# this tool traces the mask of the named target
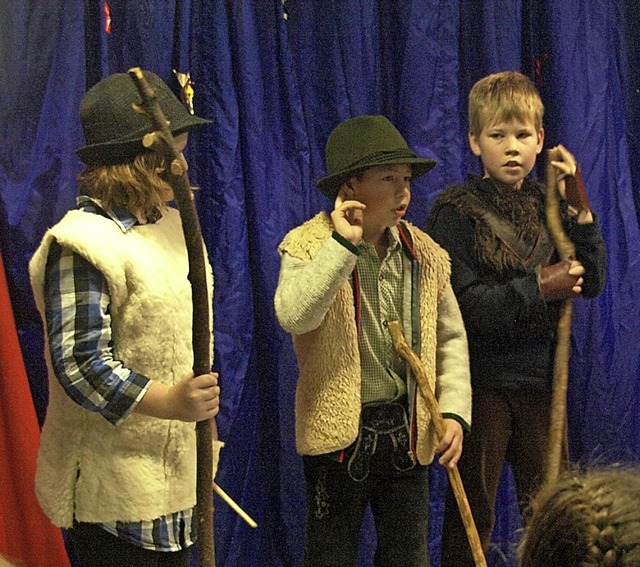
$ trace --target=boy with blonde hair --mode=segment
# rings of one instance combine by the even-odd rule
[[[494,521],[495,500],[504,461],[509,461],[514,474],[519,502],[525,504],[541,485],[547,450],[554,348],[560,300],[581,296],[594,297],[604,288],[606,251],[597,223],[580,183],[576,160],[566,148],[558,146],[560,160],[552,161],[562,195],[569,186],[579,190],[566,191],[567,201],[563,207],[565,229],[576,247],[576,260],[560,262],[545,223],[545,198],[542,186],[528,177],[544,144],[543,104],[533,82],[518,72],[504,72],[487,76],[476,83],[469,96],[470,148],[482,160],[483,176],[469,175],[465,184],[448,188],[438,196],[427,222],[427,232],[451,254],[452,282],[468,333],[473,395],[472,432],[465,441],[465,450],[459,463],[460,471],[483,546],[487,550]],[[449,491],[446,503],[442,545],[442,567],[466,567],[474,564],[453,496]]]

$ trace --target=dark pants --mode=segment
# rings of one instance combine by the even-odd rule
[[[72,553],[79,562],[79,567],[190,567],[190,548],[175,552],[158,552],[141,548],[111,534],[95,524],[82,523],[67,531]]]
[[[465,440],[461,459],[458,464],[461,477],[484,550],[488,549],[495,518],[495,503],[504,462],[508,461],[513,471],[518,499],[522,508],[538,490],[543,480],[547,449],[550,412],[550,395],[541,393],[529,394],[519,394],[486,390],[473,390],[472,432]],[[448,488],[443,529],[441,567],[473,567],[474,563],[462,521],[451,488]]]
[[[428,547],[428,482],[427,467],[400,460],[395,450],[398,441],[394,436],[378,435],[374,443],[375,449],[366,467],[368,474],[361,480],[354,480],[354,475],[350,474],[348,463],[357,444],[350,447],[343,462],[339,462],[335,454],[303,457],[307,494],[307,518],[304,567],[353,567],[357,563],[359,537],[367,505],[371,506],[378,541],[374,560],[377,567],[425,567],[429,566]],[[362,466],[350,468],[357,478],[362,478]]]

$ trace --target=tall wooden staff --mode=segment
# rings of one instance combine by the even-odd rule
[[[189,268],[188,276],[192,289],[193,316],[192,321],[193,369],[195,377],[211,371],[210,347],[211,333],[208,314],[211,308],[206,279],[206,266],[201,231],[193,196],[186,170],[173,144],[173,136],[153,89],[146,80],[140,68],[129,69],[129,74],[135,84],[142,99],[141,107],[134,104],[136,110],[148,116],[154,128],[153,132],[144,136],[143,145],[161,154],[170,165],[169,179],[180,214],[187,249]],[[215,558],[213,527],[212,469],[213,465],[212,437],[217,438],[217,428],[214,419],[197,422],[196,426],[197,440],[197,506],[198,560],[199,567],[215,567]]]
[[[434,394],[430,386],[427,374],[419,358],[413,350],[408,346],[398,320],[387,323],[394,347],[399,356],[407,361],[415,377],[426,402],[433,421],[438,439],[442,439],[445,433],[444,421]],[[476,567],[488,567],[477,530],[461,479],[457,464],[446,468],[450,483],[461,515]]]
[[[570,344],[572,309],[572,299],[565,299],[562,304],[560,318],[558,324],[555,353],[547,463],[546,481],[551,481],[557,478],[560,473],[563,458],[567,445],[567,396]],[[575,247],[565,232],[559,205],[556,171],[550,161],[561,159],[561,155],[557,147],[547,151],[546,180],[546,215],[547,225],[561,260],[575,260]]]

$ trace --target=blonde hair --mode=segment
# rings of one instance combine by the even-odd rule
[[[616,467],[566,475],[542,488],[531,503],[531,511],[520,547],[521,567],[602,567],[640,567],[640,471]]]
[[[102,165],[88,166],[80,174],[78,178],[80,194],[99,199],[104,207],[111,209],[115,207],[122,207],[130,211],[136,210],[141,212],[148,218],[154,218],[158,212],[166,209],[166,203],[164,197],[171,188],[165,178],[166,166],[164,158],[155,152],[144,152],[136,156],[132,161],[110,165]]]
[[[479,80],[472,88],[469,95],[469,130],[474,136],[479,137],[484,126],[490,123],[517,120],[524,122],[528,120],[532,120],[537,131],[541,130],[544,112],[544,106],[538,91],[532,81],[520,72],[506,71],[489,75]]]

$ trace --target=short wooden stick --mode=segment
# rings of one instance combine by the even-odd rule
[[[214,492],[222,498],[224,502],[228,504],[249,526],[253,528],[257,528],[258,524],[230,497],[220,486],[213,482],[212,486]]]

